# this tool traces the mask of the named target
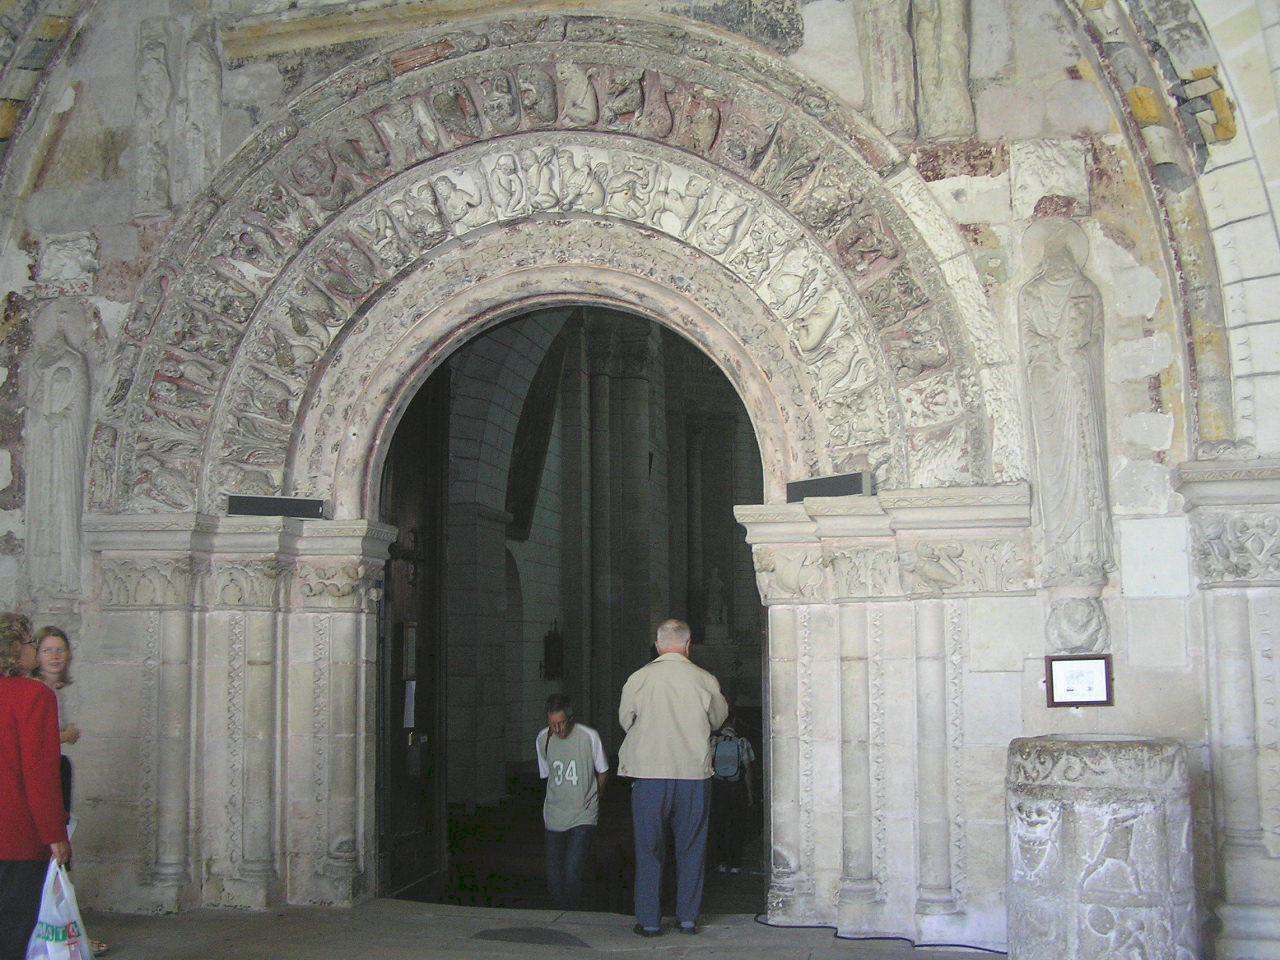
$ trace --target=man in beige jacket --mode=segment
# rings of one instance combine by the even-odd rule
[[[677,874],[677,928],[681,933],[696,934],[703,889],[712,769],[711,733],[725,721],[729,709],[715,677],[688,660],[692,634],[687,622],[667,619],[657,628],[657,658],[631,675],[623,688],[618,719],[627,732],[619,753],[619,776],[633,778],[632,805],[636,852],[635,907],[637,935],[651,937],[661,933],[660,889],[665,850],[665,828],[669,823],[675,846]]]

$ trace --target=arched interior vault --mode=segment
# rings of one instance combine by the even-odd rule
[[[947,486],[1021,479],[1025,475],[1015,381],[991,311],[963,245],[919,178],[883,138],[778,65],[716,38],[653,23],[576,16],[487,23],[427,37],[352,66],[302,97],[291,114],[241,150],[167,243],[131,315],[95,431],[91,511],[219,510],[226,493],[306,495],[328,499],[341,516],[364,510],[364,495],[348,485],[353,460],[367,485],[392,396],[403,400],[445,348],[520,301],[605,301],[653,317],[699,341],[728,374],[756,416],[771,498],[791,479],[868,468],[893,486]]]

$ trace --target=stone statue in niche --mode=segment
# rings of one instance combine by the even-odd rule
[[[26,458],[27,489],[26,493],[27,553],[31,586],[38,593],[76,596],[80,591],[80,521],[83,500],[89,404],[89,381],[86,357],[70,345],[61,331],[37,349],[30,373]]]
[[[1103,585],[1114,564],[1105,468],[1103,349],[1103,303],[1097,287],[1081,272],[1088,255],[1087,237],[1075,223],[1067,220],[1042,220],[1029,227],[1023,242],[1030,262],[1042,251],[1040,271],[1022,287],[1018,300],[1018,314],[1028,378],[1031,424],[1038,465],[1037,503],[1044,529],[1045,585]]]
[[[724,589],[724,583],[718,567],[713,566],[708,577],[706,592],[706,624],[711,625],[720,625],[726,623],[726,607]]]
[[[144,214],[164,213],[170,204],[170,166],[169,121],[174,94],[174,86],[169,64],[164,20],[143,22],[140,39],[134,137],[134,177],[135,199],[138,212]]]
[[[855,5],[865,88],[868,92],[867,114],[886,135],[895,140],[969,137],[974,129],[974,114],[968,86],[969,50],[968,0],[866,0]]]

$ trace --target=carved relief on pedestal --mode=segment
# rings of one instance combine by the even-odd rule
[[[1121,956],[1197,957],[1196,906],[1192,872],[1190,784],[1183,747],[1178,741],[1124,737],[1052,736],[1016,739],[1010,746],[1007,771],[1009,940],[1012,958],[1070,956],[1097,960]]]

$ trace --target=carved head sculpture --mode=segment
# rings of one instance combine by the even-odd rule
[[[1040,264],[1045,274],[1056,276],[1067,274],[1075,276],[1087,261],[1089,247],[1088,240],[1082,229],[1072,220],[1051,218],[1034,221],[1026,230],[1023,240],[1023,250],[1027,264]]]

